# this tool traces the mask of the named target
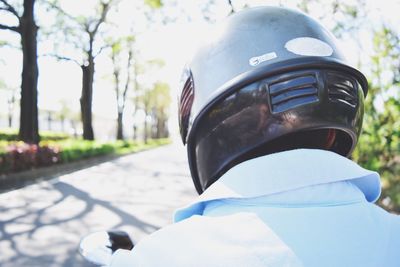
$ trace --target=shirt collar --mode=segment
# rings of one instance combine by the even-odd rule
[[[297,149],[255,158],[241,163],[232,168],[227,172],[216,182],[207,189],[195,202],[184,208],[179,210],[175,214],[175,221],[179,221],[199,212],[204,208],[204,203],[212,200],[228,198],[253,198],[293,190],[304,187],[341,181],[350,181],[360,189],[364,194],[368,202],[375,202],[381,193],[380,178],[378,173],[364,169],[352,161],[331,151],[312,149]]]

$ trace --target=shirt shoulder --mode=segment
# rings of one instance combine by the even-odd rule
[[[392,214],[388,214],[389,218],[389,240],[386,248],[387,254],[385,258],[387,262],[386,261],[385,266],[398,266],[400,261],[400,216],[398,215]]]
[[[285,243],[255,215],[250,213],[239,213],[233,215],[217,217],[195,216],[157,231],[143,240],[130,252],[118,253],[114,256],[111,266],[144,266],[148,267],[157,266],[233,266],[248,266],[252,267],[275,266],[302,266],[301,262]],[[123,261],[130,263],[123,265]]]

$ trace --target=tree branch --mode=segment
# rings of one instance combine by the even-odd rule
[[[71,61],[75,63],[79,66],[83,65],[77,60],[72,58],[62,56],[55,54],[45,54],[42,56],[46,56],[56,58],[57,60],[70,61]]]
[[[127,77],[126,81],[125,86],[122,97],[123,97],[123,106],[125,106],[125,103],[127,94],[129,87],[129,85],[131,81],[131,72],[130,72],[133,55],[132,47],[131,49],[130,47],[128,54],[127,72]]]
[[[15,46],[11,44],[6,42],[1,42],[0,40],[0,48],[3,47],[5,47],[15,49],[21,49],[21,47],[19,46]],[[0,60],[0,63],[2,63],[4,62]]]
[[[8,30],[13,31],[19,33],[20,33],[20,28],[16,26],[9,26],[1,24],[0,25],[0,30]]]
[[[19,21],[21,18],[20,16],[13,6],[9,4],[6,0],[0,0],[0,3],[2,3],[6,6],[5,7],[1,7],[0,9],[3,10],[7,11],[11,13],[18,18]]]
[[[82,27],[82,23],[79,20],[79,19],[71,15],[66,12],[60,7],[55,3],[54,2],[46,1],[47,4],[52,8],[75,23],[80,27]],[[1,1],[3,0],[0,0]]]
[[[105,49],[110,47],[111,46],[107,44],[107,45],[102,46],[98,51],[93,57],[96,58],[100,53],[101,55],[101,52]]]
[[[94,28],[92,32],[94,36],[96,34],[100,26],[105,20],[108,12],[110,8],[110,5],[111,1],[107,3],[102,2],[101,4],[102,6],[102,10],[101,15]]]
[[[228,6],[229,4],[231,11],[230,9],[230,14],[236,13],[235,12],[235,10],[233,4],[231,0],[228,0]]]

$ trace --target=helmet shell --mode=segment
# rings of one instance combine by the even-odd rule
[[[231,16],[217,28],[206,44],[201,47],[187,66],[190,77],[193,98],[190,102],[190,112],[186,112],[186,122],[179,125],[186,125],[186,129],[181,130],[183,141],[187,142],[189,162],[196,189],[200,193],[228,169],[244,159],[245,154],[267,142],[292,132],[323,128],[336,128],[348,133],[352,140],[352,145],[341,154],[349,155],[354,147],[361,128],[363,100],[367,92],[367,81],[363,74],[348,64],[339,49],[334,36],[319,23],[305,14],[294,10],[278,7],[259,7],[245,10]],[[227,104],[227,99],[239,97],[245,88],[255,95],[264,87],[266,93],[265,97],[267,112],[264,121],[265,126],[262,135],[252,136],[236,151],[225,153],[220,150],[229,147],[234,147],[238,140],[228,135],[243,135],[250,130],[242,127],[240,131],[235,131],[238,127],[221,130],[221,125],[229,121],[229,116],[223,117],[218,121],[209,114],[227,111],[221,103]],[[293,92],[299,79],[313,84],[317,93],[316,101],[289,104],[293,101],[286,101],[289,105],[274,110],[273,105],[271,96],[276,88],[281,89],[273,83],[294,83],[286,92]],[[335,79],[337,73],[354,89],[355,101],[351,109],[348,105],[338,114],[334,113],[342,108],[340,105],[330,105],[325,81]],[[302,116],[306,118],[288,128],[271,132],[267,128],[279,121],[286,120],[290,115]],[[251,107],[258,99],[249,97],[245,106],[237,106],[237,109]],[[223,135],[227,135],[225,139],[232,139],[231,144],[218,145],[224,137]],[[242,113],[229,111],[230,116],[238,117]],[[206,170],[210,164],[215,165],[214,170]],[[332,118],[340,116],[337,122]],[[215,158],[211,154],[218,154]]]

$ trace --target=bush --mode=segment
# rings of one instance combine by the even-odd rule
[[[0,173],[16,172],[38,167],[51,165],[60,162],[59,150],[53,147],[33,145],[20,142],[14,143],[7,146],[5,150],[0,152]]]

